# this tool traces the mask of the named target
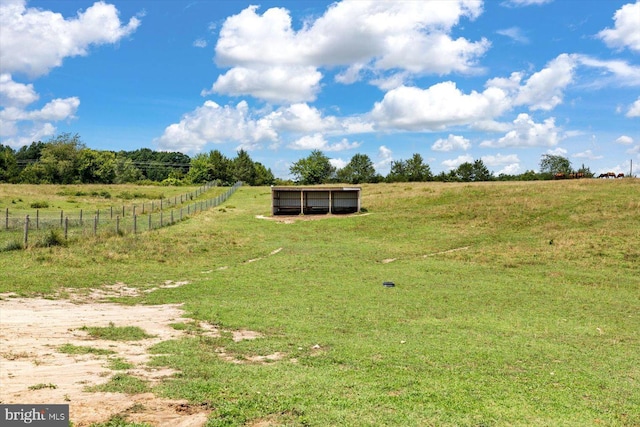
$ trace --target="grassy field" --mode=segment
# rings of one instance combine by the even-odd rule
[[[256,218],[270,213],[270,188],[244,186],[224,204],[173,226],[141,234],[78,240],[65,247],[38,248],[0,253],[0,292],[13,291],[23,295],[54,295],[61,287],[92,288],[121,282],[132,287],[155,287],[168,280],[190,282],[184,287],[163,289],[138,297],[118,299],[125,304],[185,303],[188,316],[230,330],[260,331],[264,338],[235,342],[227,335],[217,338],[197,335],[156,345],[154,365],[176,368],[181,374],[152,388],[159,395],[208,403],[213,409],[208,426],[253,425],[262,420],[270,425],[353,426],[640,426],[640,179],[594,180],[470,184],[418,183],[363,185],[363,206],[368,213],[346,217],[334,216],[288,223]],[[215,354],[219,347],[238,360],[281,353],[284,358],[268,363],[231,363]],[[0,186],[1,195],[20,187]],[[382,287],[383,281],[394,281],[395,288]]]

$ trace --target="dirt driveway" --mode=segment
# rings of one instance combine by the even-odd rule
[[[20,298],[10,294],[0,295],[0,403],[70,404],[70,417],[75,426],[86,426],[96,422],[103,422],[116,414],[125,414],[130,422],[146,422],[155,426],[195,427],[204,425],[211,410],[207,404],[190,404],[184,401],[162,399],[150,393],[134,395],[85,391],[86,387],[106,383],[117,372],[108,368],[109,356],[89,354],[65,354],[58,351],[61,345],[67,344],[115,351],[114,355],[134,366],[125,373],[154,383],[175,373],[169,369],[153,369],[146,366],[149,359],[148,349],[159,342],[181,337],[183,333],[168,325],[192,320],[183,317],[181,305],[131,306],[100,302],[106,296],[134,291],[121,284],[70,300],[55,300],[39,298]],[[136,341],[109,341],[92,338],[80,327],[107,326],[111,323],[117,326],[137,326],[154,337]],[[166,288],[182,285],[167,283]]]

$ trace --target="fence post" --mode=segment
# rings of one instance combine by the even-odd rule
[[[10,209],[6,208],[5,225],[5,229],[7,229],[8,231],[9,225],[9,210]]]
[[[134,217],[136,214],[136,205],[133,205],[132,209],[132,213]]]
[[[24,243],[24,247],[26,248],[28,244],[28,237],[29,219],[29,215],[26,215],[25,219],[24,236],[24,240],[23,238]]]
[[[163,227],[163,213],[161,209],[160,214],[160,227]]]
[[[136,234],[137,234],[137,216],[134,212],[133,217],[133,233]]]
[[[180,211],[180,221],[182,221],[183,217],[183,209],[181,206]]]
[[[113,219],[113,208],[114,207],[110,206],[110,218]]]
[[[120,216],[118,216],[120,215],[116,216],[116,234],[119,235],[119,230]]]
[[[145,212],[145,204],[143,201],[142,208],[142,214],[146,213]]]
[[[97,234],[97,226],[99,218],[98,214],[97,216],[96,214],[94,217],[94,224],[93,226],[94,238]],[[99,210],[98,211],[99,213]]]
[[[83,211],[84,210],[80,209],[80,219],[79,217],[80,223],[81,228],[83,224]]]
[[[125,207],[123,204],[122,209],[122,216],[124,219],[125,215]]]
[[[60,225],[62,228],[63,224],[63,210],[61,210],[60,217]]]
[[[36,228],[38,231],[39,227],[39,209],[36,209]]]
[[[96,217],[99,222],[100,211],[99,208],[96,213]]]
[[[151,204],[151,212],[155,211],[154,210],[154,201],[152,201]]]
[[[171,217],[170,220],[171,218],[170,224],[173,224],[174,222],[174,213],[173,208],[170,213],[171,213]]]
[[[66,241],[68,237],[68,217],[69,216],[65,217],[64,226],[64,237]]]
[[[160,199],[160,210],[164,209],[163,208],[163,199]]]
[[[148,231],[151,231],[152,227],[152,217],[151,219],[152,214],[150,213],[149,212],[148,219]]]

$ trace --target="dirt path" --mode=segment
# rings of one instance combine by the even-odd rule
[[[181,305],[141,306],[129,306],[91,301],[76,302],[38,298],[29,299],[0,295],[0,388],[0,403],[69,403],[70,417],[75,426],[87,426],[95,422],[104,422],[115,414],[125,413],[131,422],[146,422],[156,426],[194,427],[205,425],[210,409],[207,405],[191,405],[186,402],[158,398],[151,393],[128,395],[117,393],[86,392],[84,387],[106,383],[115,374],[122,371],[113,371],[108,368],[108,356],[62,354],[57,350],[63,343],[115,351],[115,356],[135,366],[125,372],[153,383],[175,373],[169,369],[153,369],[146,367],[149,357],[147,350],[156,343],[181,337],[183,333],[168,325],[192,320],[184,318]],[[108,326],[110,322],[118,326],[137,326],[155,337],[137,341],[110,341],[94,339],[78,328],[85,326]]]

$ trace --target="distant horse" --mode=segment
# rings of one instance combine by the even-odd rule
[[[559,172],[554,174],[554,179],[562,179],[566,178],[566,175],[563,173]]]
[[[619,173],[617,176],[617,178],[624,178],[625,175],[623,173]]]
[[[608,173],[604,173],[600,174],[598,178],[616,178],[616,176],[615,172],[606,172]]]

